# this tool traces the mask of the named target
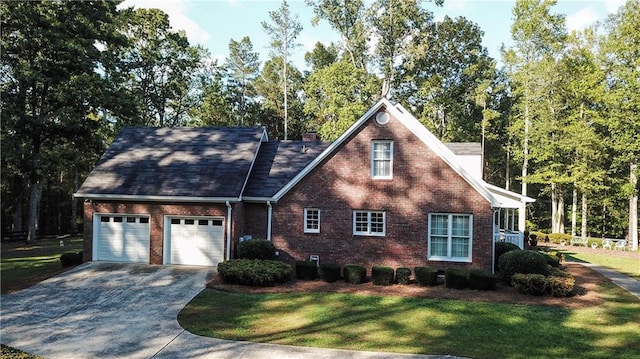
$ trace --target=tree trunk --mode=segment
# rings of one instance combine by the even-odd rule
[[[581,238],[586,240],[587,236],[587,222],[588,210],[587,197],[586,193],[583,192],[581,201],[582,207],[581,229]]]
[[[564,200],[564,196],[562,192],[563,191],[559,191],[558,196],[558,211],[557,209],[558,217],[558,233],[565,233],[565,219]]]
[[[577,196],[578,198],[577,188],[574,183],[572,199],[572,218],[571,233],[571,237],[576,236],[577,230]]]
[[[522,187],[521,192],[522,196],[527,196],[527,181],[528,167],[529,145],[529,128],[530,124],[529,113],[529,108],[528,97],[529,96],[525,95],[525,104],[524,133],[523,154],[522,177]],[[525,88],[527,85],[525,83]]]
[[[630,198],[629,203],[629,241],[630,241],[632,250],[638,250],[638,193],[637,189],[638,183],[637,172],[637,163],[632,163],[630,166],[630,181],[633,194]]]
[[[41,179],[36,179],[30,186],[29,210],[28,227],[27,242],[32,242],[37,239],[38,219],[39,210],[43,187],[43,183]]]
[[[551,184],[552,190],[552,233],[564,233],[564,199],[562,193],[558,188],[557,184],[553,183]]]
[[[71,212],[70,227],[71,233],[75,235],[78,232],[76,220],[77,214],[77,200],[74,195],[78,188],[78,171],[74,167],[72,175],[73,186],[71,196]]]

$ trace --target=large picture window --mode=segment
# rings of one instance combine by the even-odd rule
[[[471,262],[472,236],[472,215],[466,214],[430,214],[428,229],[429,233],[428,244],[428,259],[433,260]]]
[[[391,179],[393,176],[393,141],[387,140],[378,140],[372,141],[371,162],[371,176],[375,179]]]
[[[312,208],[304,208],[304,233],[320,233],[320,209]]]
[[[384,211],[353,211],[353,235],[376,236],[384,236],[386,229],[386,216]]]

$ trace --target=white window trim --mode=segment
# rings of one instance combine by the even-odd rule
[[[304,224],[304,233],[320,233],[321,219],[321,210],[317,208],[304,208],[303,214]],[[318,228],[309,228],[308,225],[308,212],[311,211],[317,211],[318,215]]]
[[[393,179],[393,168],[394,146],[394,142],[391,140],[374,140],[371,142],[370,165],[371,179]],[[390,147],[390,168],[389,175],[381,176],[383,175],[376,175],[374,171],[375,168],[374,149],[376,143],[389,143]]]
[[[379,236],[381,237],[386,235],[386,211],[358,210],[354,210],[352,215],[353,219],[353,236]],[[383,217],[382,216],[383,224],[382,222],[383,228],[382,232],[371,232],[371,213],[382,213]],[[367,213],[367,231],[357,231],[356,220],[356,213]]]
[[[428,260],[438,261],[461,262],[472,263],[473,238],[473,214],[457,213],[429,213],[428,218]],[[469,216],[469,255],[466,257],[451,257],[452,249],[452,216]],[[447,256],[439,256],[431,254],[431,234],[432,216],[436,215],[448,215],[447,244]]]

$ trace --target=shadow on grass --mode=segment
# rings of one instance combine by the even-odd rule
[[[318,293],[292,294],[238,294],[207,290],[198,295],[178,316],[180,324],[194,334],[234,340],[332,348],[428,354],[446,354],[479,358],[551,358],[555,357],[606,358],[632,358],[631,354],[640,350],[640,323],[636,321],[637,313],[630,298],[614,299],[620,297],[620,292],[612,288],[610,301],[602,308],[575,310],[567,308],[468,302],[449,300]],[[612,337],[606,326],[621,326]]]

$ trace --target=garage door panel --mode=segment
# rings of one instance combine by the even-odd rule
[[[149,222],[147,217],[133,216],[107,215],[101,215],[99,221],[98,232],[96,238],[97,249],[96,252],[96,260],[127,262],[135,262],[148,263],[149,259]]]
[[[222,225],[222,220],[218,219],[196,218],[189,218],[177,219],[175,218],[170,221],[170,226],[169,237],[170,263],[175,264],[215,266],[223,260],[224,252],[223,248],[224,244],[224,233]]]

